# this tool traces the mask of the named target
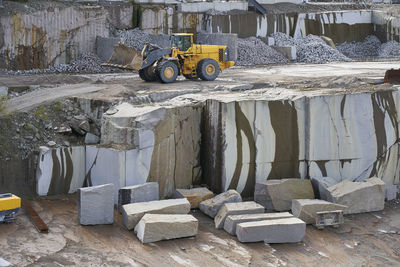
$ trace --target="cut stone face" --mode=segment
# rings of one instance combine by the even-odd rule
[[[176,189],[174,196],[176,198],[187,198],[191,205],[191,209],[194,209],[199,207],[200,202],[211,198],[214,196],[213,192],[208,189],[204,187],[200,187],[202,188],[182,189]]]
[[[382,180],[376,177],[372,177],[361,182],[353,182],[345,180],[333,186],[328,188],[329,198],[335,203],[347,206],[349,208],[344,211],[344,214],[350,214],[367,212],[383,210],[384,208],[385,189],[386,185]]]
[[[268,180],[263,183],[256,183],[254,197],[255,201],[260,204],[264,206],[267,210],[286,211],[291,210],[291,203],[292,199],[313,199],[315,198],[313,189],[310,180],[306,179],[283,179],[279,180]]]
[[[226,203],[222,206],[217,214],[214,219],[216,229],[222,229],[224,226],[225,220],[227,216],[232,215],[248,214],[263,213],[265,210],[263,206],[253,201],[246,201],[248,202]]]
[[[266,213],[252,214],[234,215],[230,215],[225,219],[224,228],[225,231],[232,235],[236,235],[236,230],[237,224],[245,222],[248,222],[259,221],[277,219],[287,218],[291,218],[294,216],[288,212],[279,212],[277,213]]]
[[[248,222],[238,224],[236,233],[237,237],[240,242],[258,242],[263,241],[267,243],[294,243],[302,241],[305,235],[306,224],[301,220],[297,218],[283,218],[285,219],[266,220],[262,221]]]
[[[151,182],[147,183],[143,183],[145,184],[124,187],[119,190],[118,201],[118,210],[121,214],[121,209],[122,205],[133,203],[150,201],[159,200],[159,190],[158,183],[156,182]]]
[[[124,224],[128,230],[132,230],[137,224],[144,215],[148,213],[153,214],[187,214],[190,210],[190,204],[188,200],[184,198],[179,199],[173,199],[153,201],[147,202],[143,202],[128,204],[122,206],[122,212],[123,220]]]
[[[241,196],[237,191],[233,190],[227,190],[229,191],[220,194],[210,199],[201,202],[199,205],[200,210],[204,213],[212,218],[214,218],[217,214],[222,205],[226,203],[239,202],[243,201],[242,200]]]
[[[347,206],[337,204],[325,201],[326,200],[312,199],[297,199],[292,201],[292,212],[294,216],[302,220],[307,224],[311,224],[315,223],[316,216],[316,212],[327,211],[341,210],[346,211]]]
[[[340,182],[341,180],[336,179],[329,177],[316,177],[314,178],[310,178],[311,180],[315,195],[315,197],[323,200],[330,201],[328,198],[329,198],[329,194],[326,189]]]
[[[138,238],[142,243],[146,243],[179,238],[194,236],[198,233],[198,220],[191,215],[173,214],[145,214],[136,226],[134,230]]]
[[[97,186],[82,188],[78,189],[78,217],[81,225],[86,225],[109,224],[113,224],[114,212],[114,201],[113,197],[114,191],[114,184],[106,184]]]

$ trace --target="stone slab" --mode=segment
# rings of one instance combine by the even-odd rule
[[[222,193],[214,197],[201,202],[199,205],[200,210],[205,214],[213,218],[216,216],[219,210],[222,206],[222,205],[226,203],[241,202],[242,200],[241,195],[235,190],[229,190],[227,191]]]
[[[347,206],[349,208],[344,211],[344,214],[350,214],[384,210],[385,189],[386,185],[382,180],[376,177],[372,177],[361,182],[353,182],[345,180],[333,186],[328,188],[329,198],[335,203]]]
[[[144,215],[148,213],[153,214],[187,214],[190,210],[190,204],[188,200],[184,198],[179,199],[173,199],[143,202],[128,204],[122,206],[122,210],[123,222],[127,229],[130,230],[134,229],[134,228]]]
[[[224,230],[227,232],[232,235],[236,235],[236,230],[237,224],[247,222],[259,221],[275,219],[290,218],[294,217],[293,215],[288,212],[279,212],[277,213],[267,213],[251,214],[235,215],[231,215],[227,216],[227,217],[224,224]]]
[[[134,230],[137,235],[138,239],[143,243],[147,243],[159,241],[193,236],[197,235],[198,229],[198,220],[191,215],[181,214],[145,214],[136,226]]]
[[[267,243],[296,243],[302,241],[305,235],[306,223],[301,220],[297,218],[282,218],[284,219],[279,219],[248,222],[240,223],[237,225],[237,229],[236,233],[237,237],[240,242],[258,242],[263,241]]]
[[[296,217],[302,220],[307,224],[311,224],[315,223],[316,216],[316,212],[327,211],[342,210],[346,210],[347,206],[342,205],[329,202],[324,200],[316,199],[297,199],[292,201],[292,214]]]
[[[282,54],[291,61],[295,61],[297,57],[296,54],[296,46],[273,46],[273,48]]]
[[[214,219],[216,229],[222,229],[224,226],[225,221],[227,216],[231,215],[250,214],[263,213],[266,209],[261,205],[253,201],[248,201],[244,202],[230,203],[225,203],[220,209]]]
[[[101,185],[83,188],[78,188],[78,217],[80,224],[85,225],[110,224],[113,224],[114,214],[114,201],[113,197],[114,191],[114,184],[104,184],[106,185]]]
[[[159,200],[159,187],[157,182],[150,182],[138,185],[123,187],[119,190],[118,201],[118,210],[121,214],[122,205],[140,202],[145,202],[150,201]]]
[[[330,201],[328,198],[329,198],[329,194],[327,192],[327,188],[328,188],[340,182],[341,181],[331,177],[314,177],[310,178],[314,190],[315,196],[315,197],[323,200]]]
[[[255,187],[254,200],[258,203],[264,206],[267,210],[286,211],[291,210],[291,201],[294,199],[315,199],[313,188],[309,179],[300,179],[294,178],[292,179],[268,180],[262,183],[256,183]]]
[[[191,209],[194,209],[199,207],[200,202],[211,198],[215,196],[214,195],[212,191],[205,187],[199,187],[201,188],[183,189],[176,189],[174,196],[176,198],[187,198],[191,205]]]
[[[389,201],[397,198],[397,193],[398,189],[397,187],[399,186],[395,185],[386,185],[385,198],[385,200]]]

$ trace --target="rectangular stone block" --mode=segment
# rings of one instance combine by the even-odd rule
[[[291,210],[291,203],[293,199],[313,199],[315,198],[313,189],[310,180],[306,179],[300,179],[294,178],[292,179],[268,180],[262,183],[256,183],[255,187],[254,200],[258,203],[264,206],[267,210],[286,211]]]
[[[327,188],[328,188],[340,182],[340,180],[330,177],[314,177],[310,178],[314,190],[315,196],[315,197],[323,200],[330,201],[328,198],[329,198],[329,194],[327,192]]]
[[[134,230],[137,235],[138,239],[143,243],[147,243],[159,241],[193,236],[197,235],[198,229],[198,220],[191,215],[173,214],[145,214],[136,226]]]
[[[105,184],[91,187],[81,188],[78,189],[78,217],[80,224],[85,225],[110,224],[113,224],[114,212],[114,201],[113,197],[114,191],[114,184]]]
[[[183,189],[176,189],[174,196],[176,198],[187,198],[191,205],[191,209],[194,209],[199,207],[200,202],[211,198],[214,196],[213,192],[208,189],[205,187],[199,187],[201,188]]]
[[[122,205],[133,203],[150,201],[159,200],[159,187],[157,182],[151,182],[138,185],[123,187],[119,190],[118,201],[118,210],[121,214]]]
[[[222,205],[226,203],[241,202],[242,200],[241,196],[237,191],[233,190],[229,190],[227,191],[222,193],[214,197],[201,202],[199,205],[200,210],[205,214],[211,217],[212,218],[214,218],[217,214]]]
[[[253,201],[246,201],[248,202],[226,203],[222,206],[217,214],[214,219],[216,229],[222,229],[224,226],[225,221],[227,216],[231,215],[250,214],[263,213],[266,209],[261,205]]]
[[[335,203],[347,206],[349,208],[344,211],[344,214],[350,214],[384,210],[385,189],[386,185],[382,180],[376,177],[372,177],[361,182],[353,182],[345,180],[333,186],[328,188],[329,198]]]
[[[306,224],[301,220],[297,218],[283,218],[285,219],[266,220],[262,221],[248,222],[238,224],[236,233],[237,237],[240,242],[258,242],[263,241],[267,243],[294,243],[302,241],[305,235]]]
[[[292,201],[292,214],[296,217],[302,220],[307,224],[314,224],[316,221],[316,212],[328,211],[341,210],[346,211],[347,206],[342,205],[329,202],[324,200],[314,199],[297,199]]]
[[[287,218],[291,218],[294,216],[288,212],[279,212],[277,213],[267,213],[251,214],[235,215],[231,215],[227,216],[227,217],[224,224],[224,230],[227,232],[232,235],[236,235],[236,230],[237,224],[247,222],[259,221],[277,219]]]
[[[123,222],[127,229],[130,230],[134,229],[134,228],[144,215],[148,213],[153,214],[187,214],[190,210],[190,205],[189,201],[185,198],[179,199],[173,199],[153,201],[147,202],[143,202],[128,204],[122,206],[122,210]]]

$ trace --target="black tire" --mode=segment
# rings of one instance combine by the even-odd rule
[[[175,81],[178,75],[178,68],[176,64],[170,61],[163,61],[165,62],[161,62],[157,67],[157,73],[160,80],[164,83],[171,83]]]
[[[208,58],[200,61],[197,66],[197,74],[202,80],[211,81],[215,80],[218,77],[220,70],[218,63],[215,60]]]
[[[148,68],[140,69],[139,71],[139,75],[141,79],[147,82],[152,82],[157,81],[157,76],[151,69],[151,67],[146,67]]]
[[[183,74],[184,77],[189,80],[196,80],[199,78],[197,76],[193,77],[192,75],[188,74]]]

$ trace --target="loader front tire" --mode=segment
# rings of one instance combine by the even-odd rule
[[[176,64],[170,61],[163,61],[165,62],[161,62],[157,67],[157,72],[158,76],[162,83],[171,83],[175,81],[178,75],[178,68]]]
[[[146,67],[148,68],[141,69],[138,71],[141,79],[147,82],[152,82],[157,81],[157,77],[156,73],[153,72],[150,68],[151,67]]]
[[[218,77],[220,70],[218,63],[214,60],[209,58],[207,58],[200,61],[197,66],[197,73],[199,77],[203,80],[208,81],[212,81],[216,79]]]

